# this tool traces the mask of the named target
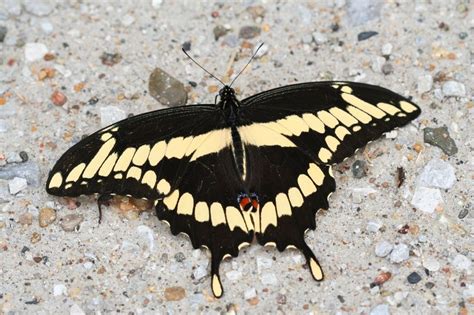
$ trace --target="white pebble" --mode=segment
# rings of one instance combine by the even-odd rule
[[[390,315],[389,306],[386,304],[380,304],[376,306],[370,311],[370,315]]]
[[[126,112],[121,109],[115,106],[106,106],[100,108],[100,112],[101,124],[102,127],[105,127],[126,118]]]
[[[471,268],[472,262],[469,258],[461,254],[457,254],[452,261],[452,264],[456,270],[463,271],[463,270],[470,271],[472,272]]]
[[[86,270],[90,270],[93,266],[94,264],[92,262],[88,261],[84,263],[83,266]]]
[[[462,97],[466,95],[466,91],[465,86],[461,83],[454,81],[450,80],[452,81],[447,81],[443,84],[442,89],[443,92],[445,96],[449,96]]]
[[[368,232],[375,233],[379,231],[379,229],[384,225],[380,222],[372,221],[370,221],[367,223],[367,227],[366,227]]]
[[[29,62],[33,62],[42,59],[47,52],[48,52],[48,48],[44,44],[40,43],[26,43],[24,52],[26,61]]]
[[[163,2],[163,0],[152,0],[152,7],[155,9],[159,9],[161,6]]]
[[[53,295],[55,296],[59,296],[63,295],[66,296],[67,294],[67,289],[65,285],[63,284],[55,284],[53,288]]]
[[[86,315],[84,311],[83,311],[79,305],[75,304],[73,304],[70,309],[70,315]]]
[[[233,270],[226,273],[227,280],[228,279],[232,281],[236,281],[239,280],[242,276],[242,272],[241,272],[237,270]]]
[[[388,139],[393,139],[397,138],[398,134],[398,131],[397,130],[393,130],[391,131],[386,133],[385,136]]]
[[[201,265],[194,270],[193,274],[195,279],[198,280],[202,279],[203,278],[207,275],[207,271],[205,267]]]
[[[390,254],[390,261],[393,263],[400,263],[408,259],[409,257],[409,249],[407,245],[402,243],[401,244],[395,245],[391,253]]]
[[[393,47],[393,46],[391,43],[387,43],[382,46],[382,50],[381,51],[383,56],[387,56],[391,55]]]
[[[127,14],[122,17],[121,22],[123,26],[127,27],[133,24],[135,20],[135,18],[131,15]]]
[[[152,230],[148,226],[144,225],[141,225],[137,227],[137,232],[141,235],[145,236],[145,237],[148,242],[148,247],[149,251],[153,251],[154,249],[154,234]]]
[[[386,59],[380,56],[375,56],[372,61],[372,65],[371,67],[374,72],[381,73],[382,71],[382,66],[385,64],[386,60]]]
[[[47,20],[40,22],[40,24],[41,30],[47,35],[51,34],[53,32],[54,28],[51,22]]]
[[[27,180],[23,178],[19,177],[15,177],[7,183],[9,188],[10,194],[14,195],[23,190],[27,188]]]
[[[438,205],[442,204],[443,200],[441,194],[441,192],[437,189],[433,188],[421,187],[417,187],[410,203],[416,208],[424,212],[429,213],[433,213]]]
[[[418,178],[418,184],[419,186],[439,188],[445,189],[449,189],[453,186],[456,181],[455,168],[450,164],[440,159],[432,159],[423,169],[421,173]]]
[[[423,75],[418,77],[417,82],[417,90],[419,94],[422,94],[427,92],[431,90],[433,85],[433,77],[429,74],[425,75]]]
[[[273,261],[272,259],[264,257],[259,256],[256,260],[257,260],[257,270],[259,274],[263,271],[262,270],[271,268]]]
[[[383,241],[378,243],[377,243],[375,247],[375,252],[376,256],[381,257],[386,257],[392,251],[393,247],[393,245],[387,241]]]
[[[314,32],[313,31],[312,36],[314,40],[317,44],[323,44],[327,42],[328,40],[327,36],[325,34],[318,32]]]
[[[249,288],[251,289],[247,289],[244,293],[244,299],[247,300],[251,299],[257,296],[257,293],[255,288]]]
[[[274,273],[267,273],[265,274],[263,274],[260,278],[261,282],[265,285],[274,285],[278,284],[278,280]]]
[[[440,268],[440,264],[435,258],[431,257],[428,257],[423,260],[423,267],[427,269],[432,272],[435,272],[439,270]]]

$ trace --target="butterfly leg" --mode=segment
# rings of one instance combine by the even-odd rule
[[[99,213],[99,216],[98,223],[101,224],[102,218],[102,206],[104,205],[108,206],[109,205],[109,201],[114,197],[110,194],[102,194],[98,197],[97,201]]]
[[[303,239],[301,243],[298,247],[300,250],[304,255],[307,261],[307,263],[313,278],[317,281],[322,281],[324,278],[324,274],[320,265],[314,254],[307,244],[306,244],[304,240]]]
[[[223,294],[223,289],[219,273],[219,267],[223,257],[222,256],[215,253],[212,253],[211,262],[211,285],[212,291],[214,295],[216,298],[220,298]]]

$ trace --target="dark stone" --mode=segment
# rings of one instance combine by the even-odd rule
[[[357,160],[352,164],[351,169],[354,177],[359,179],[360,178],[365,177],[367,174],[367,165],[365,161],[359,160]]]
[[[112,66],[118,63],[122,60],[122,55],[119,53],[108,53],[104,52],[101,56],[100,58],[103,64],[108,66]]]
[[[385,75],[387,75],[393,73],[394,69],[392,64],[388,62],[384,63],[381,69],[382,73]]]
[[[7,27],[3,26],[0,26],[0,43],[4,43],[3,42],[6,36],[8,30]]]
[[[185,253],[179,252],[177,253],[176,253],[174,257],[177,262],[183,262],[186,258],[184,254]]]
[[[471,204],[466,205],[459,213],[458,216],[459,219],[463,219],[467,216],[469,212],[469,208]]]
[[[276,300],[277,304],[279,304],[283,305],[287,303],[287,299],[286,295],[282,294],[279,293],[277,296]]]
[[[149,94],[163,105],[172,106],[185,105],[187,101],[187,93],[184,87],[184,84],[179,81],[161,69],[157,67],[151,74],[149,80]]]
[[[239,32],[239,38],[247,39],[251,39],[256,37],[260,35],[261,31],[260,27],[256,26],[245,26],[241,28]]]
[[[425,282],[425,287],[429,289],[433,288],[435,285],[433,282],[427,282],[426,284]]]
[[[190,81],[188,82],[191,87],[197,87],[197,83],[194,81]]]
[[[468,33],[466,32],[462,32],[458,34],[458,37],[462,40],[466,39],[468,37]]]
[[[342,303],[346,302],[345,301],[344,297],[341,295],[337,295],[338,300]]]
[[[374,31],[367,31],[359,33],[357,37],[358,41],[361,41],[369,39],[369,38],[374,36],[378,34],[378,32]]]
[[[190,51],[191,49],[191,41],[187,41],[183,43],[182,47],[184,51]]]
[[[453,139],[450,137],[448,129],[446,126],[437,128],[430,128],[428,127],[424,129],[424,142],[439,147],[445,153],[450,156],[455,154],[459,151]]]
[[[407,278],[407,279],[410,284],[414,284],[418,283],[422,279],[420,275],[416,272],[412,272]]]
[[[27,162],[29,158],[28,154],[26,154],[28,153],[24,151],[20,151],[19,154],[19,155],[22,160],[22,162]]]
[[[90,98],[88,102],[89,105],[94,105],[98,103],[99,99],[95,96],[91,98]]]
[[[214,37],[216,41],[221,37],[225,35],[229,32],[229,29],[228,29],[221,25],[218,25],[214,27],[213,31]]]

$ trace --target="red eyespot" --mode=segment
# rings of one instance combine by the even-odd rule
[[[249,204],[252,202],[250,198],[248,197],[243,197],[240,201],[240,205],[241,209],[245,209],[244,210],[248,209]]]
[[[259,205],[259,204],[258,200],[254,199],[252,201],[252,206],[254,209],[258,209]]]

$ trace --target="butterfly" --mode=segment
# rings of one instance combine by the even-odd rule
[[[50,172],[46,186],[47,192],[52,195],[75,197],[80,195],[97,194],[101,196],[122,195],[153,200],[158,218],[169,224],[173,235],[183,233],[188,235],[194,248],[206,247],[211,253],[211,288],[215,297],[221,297],[224,291],[219,274],[219,264],[227,257],[236,257],[241,249],[256,240],[260,245],[271,245],[282,251],[288,248],[297,248],[305,257],[312,277],[319,282],[325,278],[320,264],[305,240],[305,231],[315,229],[315,214],[320,209],[329,209],[328,197],[336,188],[331,166],[344,160],[357,150],[384,133],[407,124],[421,113],[420,108],[407,98],[381,87],[360,83],[340,81],[302,83],[275,88],[239,101],[232,86],[226,85],[219,91],[219,101],[215,104],[199,104],[158,110],[128,118],[98,131],[75,144],[59,159]]]

